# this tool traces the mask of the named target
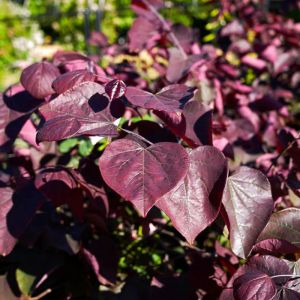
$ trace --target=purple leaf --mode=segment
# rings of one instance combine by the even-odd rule
[[[60,75],[58,68],[48,62],[42,62],[33,64],[23,70],[20,80],[25,89],[33,96],[38,99],[42,99],[54,93],[52,86],[53,81]]]
[[[298,247],[284,240],[277,239],[271,238],[272,239],[267,239],[260,242],[259,242],[254,246],[253,251],[254,252],[266,255],[272,255],[285,254],[298,252],[300,251],[300,247]]]
[[[285,240],[295,246],[300,247],[300,208],[288,208],[277,212],[273,213],[269,221],[264,229],[257,239],[260,241],[272,238]]]
[[[187,27],[181,24],[174,24],[171,29],[172,31],[175,35],[179,42],[181,46],[186,52],[190,52],[190,49],[192,44],[196,39],[197,38],[193,29],[189,27]]]
[[[180,137],[184,140],[190,145],[194,146],[205,145],[212,145],[212,110],[207,107],[198,101],[192,100],[185,105],[183,109],[182,115],[178,116],[178,114],[161,112],[155,112],[166,124],[172,132]]]
[[[0,147],[1,151],[9,151],[9,150],[15,139],[16,139],[25,123],[30,117],[31,113],[35,111],[42,103],[42,101],[32,97],[19,83],[7,89],[4,94],[0,94]]]
[[[267,65],[265,61],[261,59],[249,56],[250,55],[246,55],[242,57],[241,62],[246,65],[251,67],[260,71],[264,69],[266,66]]]
[[[116,276],[118,264],[118,255],[117,250],[114,243],[110,238],[102,235],[99,239],[89,241],[83,250],[84,255],[90,265],[95,273],[100,283],[105,285],[110,284],[110,285],[116,281]]]
[[[37,137],[37,142],[46,141],[55,141],[70,137],[79,136],[84,134],[91,135],[112,136],[117,135],[116,127],[113,123],[116,119],[122,115],[118,112],[113,111],[123,105],[115,100],[112,104],[109,104],[109,100],[104,90],[104,87],[94,82],[85,82],[62,94],[49,103],[39,109],[48,120],[38,132]]]
[[[180,79],[187,75],[189,70],[192,66],[192,65],[198,61],[199,61],[204,58],[203,57],[202,55],[193,55],[186,57],[185,57],[179,49],[175,48],[171,48],[168,50],[169,54],[169,63],[168,65],[166,77],[169,82],[174,83],[178,82]]]
[[[154,144],[148,147],[145,147],[135,141],[123,139],[112,142],[105,150],[99,161],[100,170],[104,180],[110,187],[128,201],[132,202],[140,213],[145,217],[148,212],[154,205],[157,200],[176,186],[176,184],[184,178],[188,171],[189,159],[187,152],[181,145],[173,143],[165,142]]]
[[[230,239],[233,252],[237,255],[244,258],[247,257],[250,252],[252,247],[255,243],[257,238],[267,223],[272,212],[273,208],[273,202],[270,184],[267,178],[264,174],[257,170],[246,167],[240,167],[234,174],[229,177],[227,183],[223,199],[224,206],[229,219],[230,227]]]
[[[154,109],[159,111],[172,112],[180,112],[185,104],[193,95],[193,88],[188,87],[182,84],[173,84],[175,85],[170,85],[164,88],[159,92],[155,94],[150,93],[134,87],[128,87],[125,95],[130,102],[135,105],[147,109]]]
[[[240,36],[244,34],[245,32],[245,31],[242,25],[239,21],[235,19],[224,27],[221,32],[221,36],[228,36],[235,35]]]
[[[4,256],[8,255],[12,250],[14,247],[16,243],[16,239],[11,234],[7,226],[7,222],[6,217],[13,205],[12,199],[13,191],[10,187],[4,187],[0,189],[1,196],[0,207],[1,207],[0,212],[0,254]]]
[[[258,300],[258,296],[260,300],[268,300],[273,299],[276,294],[276,287],[274,283],[270,277],[264,273],[260,271],[251,271],[244,274],[236,279],[233,284],[234,293],[234,299],[239,300]]]
[[[74,178],[68,172],[68,171],[62,168],[50,168],[44,170],[36,176],[35,180],[35,184],[38,189],[52,202],[55,207],[60,206],[64,204],[68,204],[74,216],[81,220],[83,216],[83,210],[84,198],[80,186]]]
[[[47,201],[43,194],[36,188],[33,182],[27,181],[19,187],[17,189],[14,193],[12,198],[13,202],[13,205],[7,215],[7,226],[11,234],[16,238],[21,238],[25,231],[32,221],[36,213]]]
[[[174,227],[183,235],[190,244],[192,244],[196,236],[214,221],[218,215],[221,204],[223,190],[225,185],[227,174],[227,160],[221,152],[212,146],[203,146],[192,150],[189,155],[190,159],[190,164],[188,172],[185,178],[172,190],[161,198],[155,205],[164,211],[170,218]]]
[[[87,62],[91,60],[86,56],[77,52],[71,51],[59,51],[57,52],[56,52],[53,58],[54,64],[58,66],[62,64],[69,63],[67,62],[74,61],[85,61]]]
[[[94,74],[90,72],[86,69],[82,69],[80,70],[76,70],[65,73],[56,78],[52,84],[52,86],[56,93],[61,94],[79,84],[83,82],[90,81],[95,81],[96,77],[95,74]]]
[[[150,47],[153,45],[156,40],[160,38],[160,34],[158,32],[159,26],[155,20],[155,18],[152,22],[145,18],[141,17],[138,17],[134,22],[131,28],[128,33],[129,41],[129,47],[131,52],[137,52]]]
[[[122,80],[114,79],[106,84],[105,87],[105,91],[108,96],[109,96],[110,100],[116,99],[121,97],[125,94],[126,90],[126,86],[124,82]]]
[[[271,277],[274,277],[273,280],[276,285],[282,285],[289,281],[290,277],[288,276],[280,276],[276,277],[274,276],[281,275],[291,275],[292,273],[288,265],[285,260],[277,258],[272,256],[266,255],[262,256],[255,256],[251,257],[251,258],[247,264],[247,266],[253,270],[254,269],[258,270],[266,274]]]

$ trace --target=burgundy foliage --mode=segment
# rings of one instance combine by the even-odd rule
[[[165,20],[160,13],[166,2],[158,0],[132,1],[132,8],[137,15],[124,45],[111,45],[103,33],[93,34],[89,42],[101,50],[101,56],[88,56],[70,51],[58,51],[51,60],[34,63],[23,70],[20,81],[3,92],[0,97],[0,267],[0,299],[39,299],[37,295],[45,295],[44,299],[187,299],[241,299],[286,300],[300,298],[300,159],[299,120],[300,64],[300,24],[279,14],[263,11],[256,1],[222,1],[214,24],[224,24],[215,33],[215,43],[200,43],[200,35],[193,29]],[[29,294],[25,296],[16,276],[18,269],[34,278]],[[102,55],[109,57],[107,66],[100,66]],[[145,62],[138,54],[142,50]]]

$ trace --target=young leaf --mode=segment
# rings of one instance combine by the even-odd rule
[[[109,186],[127,200],[132,202],[140,213],[145,217],[158,199],[175,187],[178,182],[184,178],[188,170],[189,160],[187,152],[181,145],[173,143],[165,142],[154,144],[148,147],[145,147],[138,143],[132,140],[123,139],[112,142],[105,150],[99,161],[100,170],[104,180]]]
[[[147,109],[154,109],[159,111],[172,112],[180,112],[184,105],[193,95],[193,89],[182,84],[173,84],[175,85],[170,85],[162,89],[159,93],[155,94],[141,90],[137,88],[133,87],[127,87],[127,90],[125,94],[129,102],[137,106]]]
[[[37,137],[37,142],[46,141],[55,141],[70,137],[80,136],[84,134],[91,135],[112,136],[117,135],[116,127],[113,123],[120,112],[114,111],[119,109],[120,102],[114,102],[109,105],[109,100],[104,90],[104,87],[94,82],[85,82],[65,92],[49,103],[45,105],[40,109],[43,114],[48,120],[38,132]]]
[[[20,290],[24,296],[29,296],[32,288],[32,286],[36,278],[35,276],[28,274],[20,269],[17,269],[16,272],[16,280],[18,284],[18,286]]]
[[[56,93],[61,94],[79,84],[83,82],[91,81],[95,81],[96,77],[95,74],[92,73],[86,69],[80,69],[82,70],[77,70],[71,71],[61,75],[54,80],[52,84],[52,86]]]
[[[257,238],[267,223],[272,212],[273,208],[273,201],[271,191],[270,184],[266,176],[259,171],[248,167],[240,167],[233,175],[229,177],[223,197],[223,203],[229,219],[230,227],[230,239],[233,252],[237,255],[243,258],[246,258],[250,252],[252,247],[255,243]]]
[[[282,210],[273,214],[270,219],[266,226],[258,238],[258,241],[260,241],[272,238],[285,240],[295,246],[300,247],[300,208],[288,208],[283,210]]]
[[[233,284],[233,289],[234,299],[239,300],[256,300],[258,295],[260,300],[268,300],[273,299],[276,294],[276,287],[272,279],[266,274],[262,272],[257,270],[253,270],[244,274],[236,279]]]
[[[121,97],[125,94],[126,90],[126,86],[124,82],[122,80],[114,79],[106,84],[105,87],[105,91],[111,100],[116,99]]]
[[[48,62],[43,62],[35,63],[24,69],[21,75],[20,81],[26,90],[33,96],[38,99],[42,99],[54,93],[52,86],[53,81],[60,75],[58,68]]]
[[[223,190],[225,185],[227,174],[227,161],[223,154],[217,149],[211,146],[203,146],[192,150],[189,155],[190,161],[189,169],[185,178],[172,190],[161,198],[155,205],[164,211],[170,218],[174,227],[183,235],[190,244],[192,244],[196,236],[215,220],[219,212],[221,203]]]

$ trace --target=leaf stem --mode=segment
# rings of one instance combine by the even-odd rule
[[[119,127],[119,129],[138,138],[141,140],[142,140],[147,143],[151,145],[153,145],[153,143],[148,140],[140,135],[131,131],[125,129],[121,127]]]
[[[168,32],[170,38],[172,42],[178,49],[181,53],[184,59],[187,59],[187,55],[186,53],[180,44],[180,42],[172,31],[169,25],[160,13],[146,0],[141,0],[149,9],[158,19],[161,23],[163,28],[166,32]]]
[[[50,289],[48,289],[46,290],[37,296],[35,297],[30,297],[30,300],[39,300],[45,296],[52,292],[52,290]]]

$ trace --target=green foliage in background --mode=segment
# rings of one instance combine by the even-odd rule
[[[4,0],[0,0],[0,78],[0,88],[2,89],[10,83],[18,80],[18,65],[20,61],[28,59],[28,53],[37,45],[43,43],[43,33],[40,31],[39,24],[35,21],[27,19],[31,12],[26,9],[10,1]]]

